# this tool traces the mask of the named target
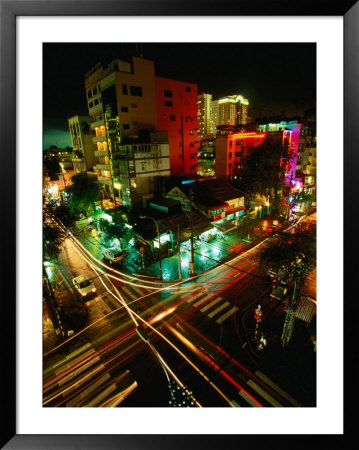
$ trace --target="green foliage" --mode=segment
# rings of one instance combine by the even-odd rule
[[[57,219],[62,222],[62,223],[65,227],[70,228],[74,225],[76,220],[78,220],[78,215],[73,210],[72,212],[71,208],[67,205],[64,204],[59,206],[55,207],[51,205],[48,205],[47,208],[52,215]]]
[[[61,320],[66,330],[72,330],[76,332],[80,331],[84,326],[86,322],[88,313],[86,307],[80,302],[67,303],[61,307],[60,314]]]
[[[56,259],[58,255],[62,249],[64,241],[65,241],[66,237],[65,233],[63,232],[57,227],[46,221],[43,225],[43,258],[49,260]]]
[[[111,241],[116,238],[120,241],[123,248],[125,248],[133,235],[133,231],[126,226],[122,216],[120,218],[119,214],[116,219],[115,215],[112,215],[113,219],[112,224],[105,219],[101,218],[99,220],[99,228],[106,234],[107,238]]]
[[[145,218],[143,219],[139,219],[134,227],[134,230],[144,239],[149,241],[155,239],[157,236],[157,229],[155,224],[151,219]]]
[[[296,278],[300,285],[303,282],[311,268],[315,265],[316,255],[316,227],[313,225],[311,226],[299,224],[290,231],[281,233],[273,240],[269,240],[267,245],[265,245],[261,251],[260,258],[261,263],[268,267],[269,266],[275,271],[284,270],[287,274],[289,280]]]
[[[72,185],[66,189],[70,196],[70,207],[72,212],[78,213],[82,212],[86,214],[90,211],[93,212],[95,211],[95,202],[100,201],[100,189],[96,178],[90,176],[86,173],[80,173],[72,176]]]

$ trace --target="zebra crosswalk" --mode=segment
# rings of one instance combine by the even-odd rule
[[[188,298],[185,297],[184,301],[189,304],[194,308],[198,309],[202,314],[206,314],[208,318],[216,321],[220,325],[237,311],[238,307],[234,306],[228,301],[225,300],[221,295],[217,295],[212,292],[210,292],[206,289],[202,289],[197,292],[196,291],[192,294],[187,294]],[[137,287],[132,285],[121,286],[120,291],[129,305],[145,295],[145,292]],[[176,294],[172,294],[167,300],[170,301],[166,304],[169,306],[172,300],[178,298]]]
[[[194,308],[204,305],[198,310],[202,313],[206,313],[209,319],[214,319],[220,325],[234,313],[238,310],[238,307],[234,306],[229,302],[224,300],[221,296],[215,297],[213,293],[209,293],[205,290],[201,290],[200,292],[194,295],[187,299],[187,303],[191,303]]]

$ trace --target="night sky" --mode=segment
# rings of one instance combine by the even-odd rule
[[[155,75],[198,84],[198,93],[211,93],[214,100],[225,95],[240,94],[249,99],[250,107],[249,115],[256,117],[277,115],[285,112],[286,117],[301,115],[304,110],[315,106],[316,96],[316,45],[308,43],[256,43],[250,44],[232,43],[143,43],[142,48],[143,57],[155,61]],[[131,55],[136,55],[136,44],[110,43],[106,44],[80,43],[51,43],[43,45],[43,118],[44,132],[43,149],[53,145],[60,147],[71,145],[67,122],[67,117],[76,114],[88,115],[83,75],[99,61],[106,65],[117,58],[130,59]]]

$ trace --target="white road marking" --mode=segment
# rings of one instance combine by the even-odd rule
[[[261,372],[256,370],[255,375],[257,376],[274,389],[284,398],[288,400],[289,402],[295,406],[302,406],[302,405],[287,393],[277,385],[265,375]]]
[[[196,307],[208,300],[213,294],[209,294],[207,295],[199,301],[194,304],[193,306]]]
[[[260,395],[269,402],[272,406],[277,407],[282,407],[283,405],[281,404],[269,394],[262,388],[256,383],[252,380],[250,378],[247,382],[248,385],[253,389]]]
[[[219,324],[220,324],[230,316],[236,311],[239,309],[236,307],[234,307],[232,308],[218,319],[215,321]]]
[[[190,297],[187,301],[187,303],[191,303],[192,302],[199,297],[207,293],[205,292],[207,291],[203,291],[199,292],[199,293],[195,295]]]
[[[247,401],[251,406],[255,407],[259,407],[259,405],[250,397],[245,393],[243,391],[239,391],[239,395]]]
[[[110,378],[110,374],[106,373],[98,380],[94,383],[93,383],[87,388],[68,402],[66,404],[67,407],[71,407],[76,406],[76,404],[87,396],[92,392],[98,387],[102,385],[104,382]]]
[[[218,298],[214,300],[210,303],[201,309],[200,311],[203,312],[207,311],[209,309],[217,303],[222,300],[222,297],[218,297]]]
[[[226,302],[220,306],[210,313],[209,312],[208,317],[212,318],[214,316],[224,309],[231,303],[228,302]]]

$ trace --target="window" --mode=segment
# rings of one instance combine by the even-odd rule
[[[232,159],[232,152],[229,152],[229,159]]]
[[[175,115],[170,115],[170,119],[171,121],[175,121],[176,119]]]
[[[93,102],[89,102],[89,108],[92,108],[93,106]]]
[[[124,106],[121,106],[121,112],[128,112],[128,107]]]
[[[98,105],[99,104],[99,100],[97,99],[94,100],[94,105]]]
[[[94,86],[93,91],[93,95],[96,95],[98,91],[96,86],[95,88]]]
[[[228,166],[229,170],[230,169],[232,168],[232,164],[230,163]]]
[[[172,91],[169,90],[165,90],[164,92],[164,96],[167,97],[172,98]]]
[[[236,141],[236,145],[242,145],[243,147],[243,141]]]
[[[132,109],[133,108],[137,108],[137,104],[131,104]]]
[[[130,95],[135,96],[142,96],[142,87],[134,86],[130,86]]]
[[[129,130],[130,129],[130,125],[125,123],[123,125],[123,129],[125,130]]]
[[[191,87],[186,87],[186,92],[191,92]]]
[[[124,95],[127,95],[128,93],[127,86],[128,85],[124,84],[122,86],[122,91]]]
[[[243,155],[243,151],[239,152],[235,152],[235,157],[239,157]]]
[[[173,105],[171,101],[165,101],[165,106],[168,107],[172,107]]]
[[[87,94],[88,98],[91,98],[92,95],[91,90],[88,90]]]

